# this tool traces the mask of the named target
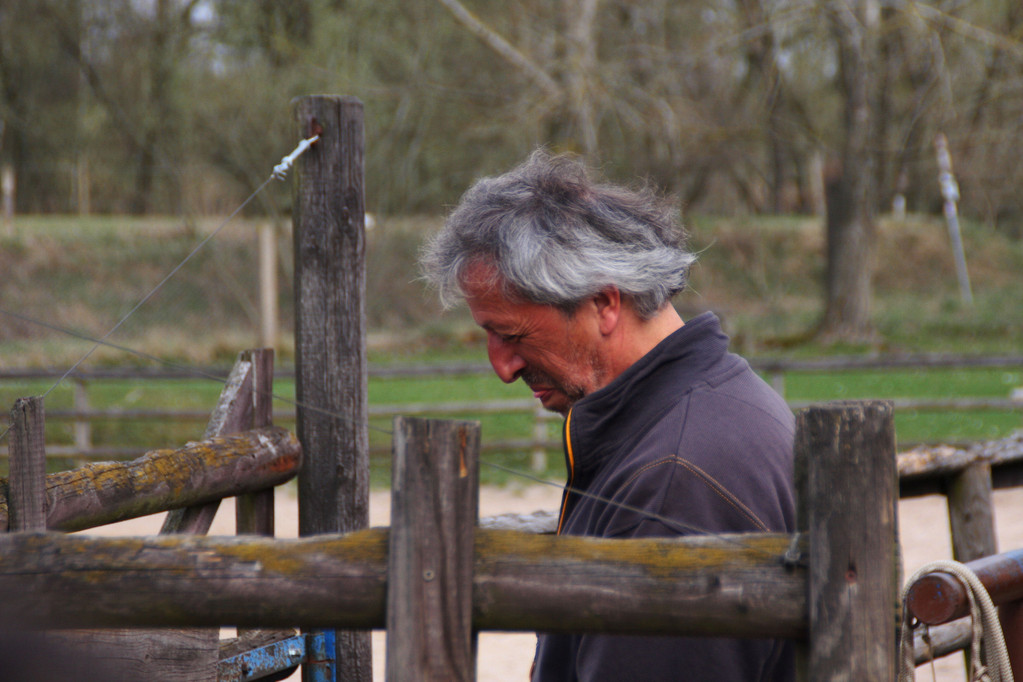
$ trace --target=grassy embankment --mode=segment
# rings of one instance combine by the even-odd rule
[[[877,337],[868,343],[822,346],[811,335],[820,312],[824,241],[818,220],[801,218],[691,218],[692,244],[702,255],[692,277],[692,289],[675,302],[686,317],[710,308],[721,316],[737,350],[749,356],[816,357],[827,354],[910,353],[1012,354],[1023,351],[1023,299],[1018,295],[1023,245],[983,226],[968,224],[964,233],[975,302],[967,307],[960,298],[947,237],[941,220],[916,218],[880,225],[875,294]],[[87,353],[93,343],[38,324],[54,325],[95,339],[103,336],[193,250],[216,223],[185,226],[175,220],[111,218],[31,218],[19,220],[13,235],[0,235],[0,307],[34,321],[0,315],[0,368],[39,366],[67,368]],[[110,337],[110,342],[173,362],[192,365],[229,364],[238,350],[257,345],[258,313],[255,230],[249,222],[231,224],[208,243]],[[481,337],[463,311],[442,314],[429,294],[415,281],[414,256],[422,235],[438,224],[434,219],[383,219],[368,239],[367,291],[372,363],[486,360]],[[1023,383],[1023,368],[1006,369],[795,374],[786,378],[787,398],[798,400],[874,397],[1003,397]],[[462,377],[443,380],[373,380],[370,387],[371,403],[470,401],[527,397],[520,386],[505,386],[492,377]],[[93,407],[211,407],[221,387],[213,381],[151,383],[113,382],[89,387]],[[998,437],[1022,425],[1017,413],[898,414],[897,429],[901,441],[958,441]],[[94,441],[162,448],[196,436],[202,425],[175,426],[139,421],[94,424]],[[281,363],[291,361],[291,240],[282,228],[278,264],[281,341],[276,345]],[[484,438],[523,438],[532,431],[529,416],[484,418]],[[157,365],[156,361],[109,347],[100,347],[86,365]],[[45,392],[51,384],[0,382],[0,403],[10,405],[15,397]],[[48,408],[69,407],[72,389],[61,385],[47,397]],[[51,441],[70,441],[70,426],[54,421],[47,430]],[[525,468],[528,452],[500,458],[508,466]],[[373,442],[386,442],[386,424],[374,424]],[[288,396],[293,388],[281,384],[277,393]],[[506,478],[484,467],[490,480]],[[551,474],[561,465],[553,456]]]

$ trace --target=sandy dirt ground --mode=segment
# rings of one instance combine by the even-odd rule
[[[944,497],[926,497],[901,502],[899,508],[905,575],[910,574],[928,561],[951,558],[948,520]],[[526,681],[536,638],[530,633],[480,633],[478,652],[478,681],[483,682]],[[561,490],[554,486],[531,485],[520,488],[482,488],[480,497],[481,517],[510,512],[523,513],[558,508]],[[995,492],[997,530],[1000,551],[1023,547],[1023,489]],[[297,537],[297,505],[293,485],[279,489],[276,500],[276,528],[278,537]],[[949,682],[966,679],[961,654],[941,659],[935,666],[918,668],[917,679],[921,681],[934,680]],[[162,522],[162,514],[95,529],[92,533],[110,535],[156,534]],[[370,503],[371,526],[388,525],[390,506],[389,493],[381,491],[372,493]],[[211,534],[234,535],[234,506],[227,500],[217,515]],[[374,680],[384,680],[385,632],[373,632]],[[290,679],[300,679],[297,674]]]

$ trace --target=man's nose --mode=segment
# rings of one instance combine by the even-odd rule
[[[495,372],[504,383],[512,383],[518,378],[525,367],[525,362],[516,352],[512,344],[503,341],[495,335],[488,339],[488,357]]]

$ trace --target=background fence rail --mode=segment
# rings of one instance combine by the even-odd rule
[[[68,408],[49,408],[47,420],[72,422],[71,443],[47,444],[48,456],[86,459],[135,457],[143,453],[146,447],[120,447],[95,441],[92,428],[94,422],[126,421],[199,422],[208,419],[208,413],[200,409],[149,408],[130,409],[95,406],[90,394],[101,382],[122,381],[193,380],[214,377],[227,379],[228,369],[224,367],[170,368],[106,367],[72,372],[66,379],[72,386],[72,406]],[[515,439],[484,439],[481,445],[482,452],[532,450],[534,470],[544,469],[545,452],[560,449],[560,442],[547,427],[561,417],[542,410],[533,399],[500,399],[480,401],[415,402],[368,406],[369,418],[389,421],[396,415],[437,417],[442,418],[494,414],[530,415],[535,425],[531,432]],[[787,378],[792,373],[814,373],[854,371],[1007,368],[1023,368],[1023,355],[975,356],[927,355],[801,359],[751,359],[751,364],[784,396]],[[892,398],[896,411],[1019,411],[1023,425],[1023,388],[1001,397]],[[487,363],[454,363],[441,365],[369,366],[370,379],[435,378],[471,375],[489,375],[493,371]],[[0,369],[0,384],[36,381],[55,381],[64,375],[64,370],[44,368]],[[279,407],[273,413],[274,422],[290,426],[295,420],[295,409]],[[275,372],[279,380],[294,380],[294,367],[280,367]],[[808,407],[814,401],[788,400],[794,410]],[[389,448],[389,444],[371,448],[372,454],[384,454]]]

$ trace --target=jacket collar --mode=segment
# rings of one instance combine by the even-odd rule
[[[565,449],[570,485],[580,485],[611,456],[619,452],[626,441],[634,441],[685,395],[696,380],[706,378],[705,370],[719,360],[727,352],[728,338],[722,331],[717,316],[708,312],[694,318],[663,340],[648,353],[607,385],[576,402],[566,417],[564,432]]]

